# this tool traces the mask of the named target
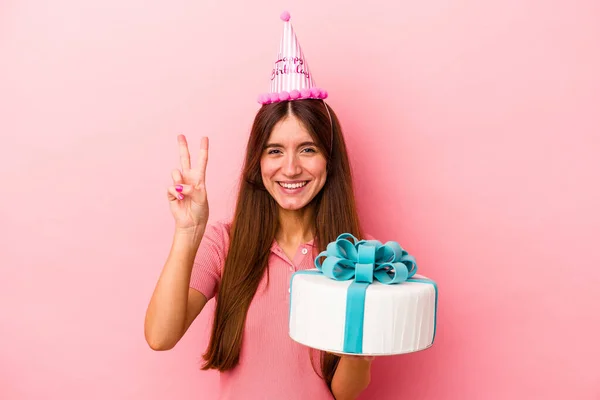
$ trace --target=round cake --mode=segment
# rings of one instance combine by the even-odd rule
[[[357,285],[353,280],[338,281],[327,277],[317,270],[297,271],[292,277],[290,284],[289,334],[292,339],[304,345],[321,350],[342,354],[387,355],[409,353],[425,349],[431,346],[435,338],[437,303],[437,286],[432,280],[417,274],[403,283],[386,285],[376,281],[367,285],[363,300],[364,304],[348,301],[351,285]],[[354,346],[349,346],[348,342],[355,342]]]

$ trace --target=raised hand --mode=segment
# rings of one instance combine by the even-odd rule
[[[190,156],[187,141],[184,135],[177,135],[181,165],[181,170],[177,169],[172,171],[173,184],[168,189],[168,198],[170,205],[170,209],[175,220],[176,229],[181,230],[189,230],[204,229],[208,221],[209,209],[205,184],[205,176],[208,158],[208,148],[209,142],[207,137],[202,137],[198,161],[193,169],[191,165]]]

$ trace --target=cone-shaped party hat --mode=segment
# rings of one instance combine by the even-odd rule
[[[262,104],[268,104],[280,101],[296,100],[312,98],[315,99],[323,99],[327,98],[327,92],[315,86],[313,78],[309,70],[308,64],[305,58],[295,33],[289,20],[291,15],[287,12],[283,12],[281,18],[284,22],[283,31],[278,54],[271,75],[270,92],[259,95],[258,102]]]

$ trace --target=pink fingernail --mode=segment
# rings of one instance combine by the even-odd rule
[[[182,200],[184,197],[182,194],[178,194],[177,198],[178,196],[178,199]]]
[[[175,189],[177,190],[175,191],[182,192],[183,188],[182,185],[176,185]]]

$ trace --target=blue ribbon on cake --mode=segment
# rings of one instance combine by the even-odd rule
[[[338,236],[335,242],[329,243],[326,250],[322,252],[316,257],[314,262],[317,269],[327,277],[336,280],[342,281],[354,279],[348,288],[346,303],[346,320],[344,336],[344,353],[362,353],[365,299],[368,286],[376,280],[383,284],[398,284],[404,282],[419,282],[433,284],[436,295],[436,314],[437,312],[437,285],[433,281],[426,279],[411,278],[417,272],[417,266],[415,258],[407,253],[397,242],[389,241],[384,244],[376,240],[359,240],[349,233],[345,233]],[[435,322],[436,318],[434,314],[434,330],[433,337],[435,337]],[[323,256],[325,260],[321,263]]]

